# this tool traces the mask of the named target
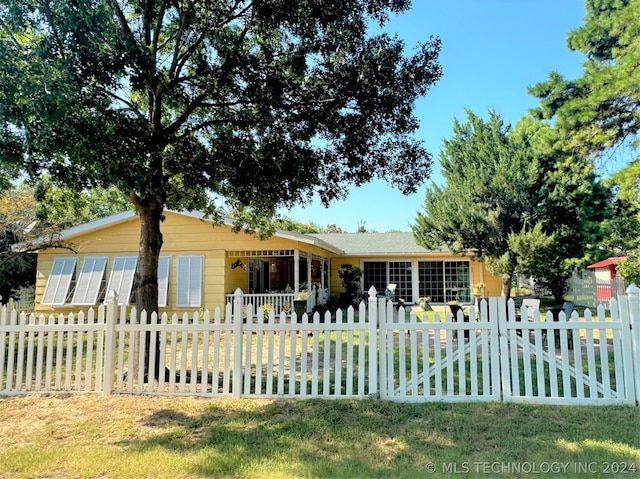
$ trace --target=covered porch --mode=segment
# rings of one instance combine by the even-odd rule
[[[227,290],[226,299],[227,304],[233,302],[234,292],[238,286],[243,292],[243,306],[251,305],[252,314],[255,318],[260,308],[273,309],[278,316],[282,311],[289,315],[294,311],[295,301],[305,300],[304,312],[310,313],[316,305],[326,304],[330,298],[329,283],[330,261],[329,257],[297,249],[274,250],[227,251],[229,284],[234,290]]]

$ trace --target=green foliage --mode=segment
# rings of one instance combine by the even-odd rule
[[[446,182],[445,188],[433,186],[426,191],[424,212],[418,212],[413,230],[417,242],[428,248],[436,248],[443,244],[456,254],[471,250],[478,256],[485,258],[491,273],[502,277],[505,295],[509,294],[513,272],[541,275],[538,279],[554,277],[554,284],[567,275],[572,259],[581,260],[589,246],[597,244],[600,222],[608,215],[608,191],[597,181],[591,163],[558,149],[554,130],[545,123],[526,116],[513,128],[504,126],[499,116],[493,112],[486,121],[471,112],[467,112],[468,120],[465,124],[454,122],[454,138],[445,141],[439,157]],[[553,288],[561,296],[562,286]]]
[[[569,49],[585,54],[587,58],[583,65],[583,77],[573,80],[566,80],[558,72],[552,72],[547,80],[530,88],[530,93],[541,99],[541,105],[535,111],[542,118],[553,118],[563,135],[563,140],[570,147],[586,153],[599,153],[628,139],[636,139],[640,126],[640,117],[637,112],[640,107],[640,71],[637,60],[640,56],[640,0],[586,0],[587,14],[583,25],[571,31],[566,39]]]
[[[354,266],[350,264],[343,264],[338,271],[338,274],[341,280],[345,295],[348,304],[352,304],[360,298],[361,294],[361,277],[363,273],[362,268]]]
[[[627,282],[631,284],[640,285],[640,251],[636,250],[628,255],[626,259],[621,261],[616,264],[616,269]]]
[[[614,193],[613,212],[612,216],[601,225],[605,235],[600,245],[606,255],[594,259],[598,260],[613,255],[623,255],[640,247],[640,161],[634,161],[609,177],[606,183]]]
[[[277,229],[305,234],[314,233],[319,233],[323,232],[322,227],[312,222],[307,223],[303,223],[287,217],[285,217],[276,219],[275,224]]]
[[[0,196],[0,294],[4,298],[17,297],[16,292],[25,287],[33,286],[36,278],[36,251],[48,246],[63,247],[73,249],[73,245],[64,243],[59,238],[59,232],[63,229],[107,216],[124,210],[132,206],[114,187],[107,190],[99,188],[88,191],[77,191],[53,185],[46,177],[36,187],[25,182],[16,186],[10,185]],[[19,252],[13,249],[16,245],[20,245]]]
[[[44,177],[36,186],[34,195],[38,202],[38,209],[37,214],[38,218],[47,223],[56,226],[61,229],[81,224],[122,212],[132,208],[131,203],[115,187],[103,188],[98,187],[85,191],[79,191],[66,187],[60,187],[53,184],[49,177]]]

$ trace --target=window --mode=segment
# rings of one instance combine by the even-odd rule
[[[118,304],[128,304],[130,299],[137,261],[137,257],[116,257],[114,260],[113,266],[107,288],[107,292],[115,290],[118,296]]]
[[[401,298],[408,302],[413,301],[411,262],[403,261],[393,261],[388,263],[389,267],[389,283],[396,284],[395,297],[397,298]]]
[[[160,256],[159,260],[158,271],[158,307],[166,307],[168,304],[168,290],[169,280],[170,264],[171,256]]]
[[[467,261],[419,261],[419,293],[420,297],[429,296],[434,303],[445,303],[450,301],[467,302],[471,301],[470,292],[470,263]]]
[[[105,273],[107,262],[107,257],[85,257],[81,271],[76,284],[76,288],[73,297],[72,304],[81,305],[95,305],[99,299],[104,299],[105,291]]]
[[[54,259],[52,268],[45,290],[41,303],[43,304],[60,305],[65,304],[68,291],[74,276],[77,258],[73,257],[58,257]]]
[[[203,267],[203,256],[189,255],[177,256],[177,301],[176,306],[181,307],[200,307],[202,304],[202,289]]]
[[[387,277],[386,262],[369,261],[364,263],[363,274],[363,289],[366,294],[371,287],[374,286],[379,295],[384,295],[386,288],[389,283]]]
[[[421,261],[419,264],[419,293],[420,297],[430,297],[432,302],[437,303],[445,303],[444,278],[444,263],[440,261]]]
[[[401,298],[409,302],[413,301],[411,263],[410,261],[392,261],[388,262],[382,261],[366,261],[363,266],[364,292],[366,293],[373,284],[380,295],[384,294],[386,289],[389,284],[396,284],[395,294],[395,298]]]

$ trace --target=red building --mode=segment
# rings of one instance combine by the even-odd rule
[[[587,268],[594,270],[596,282],[596,298],[600,301],[609,301],[612,296],[612,283],[616,276],[616,264],[627,257],[612,257],[587,266]]]

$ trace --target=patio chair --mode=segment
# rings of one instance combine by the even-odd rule
[[[458,312],[462,310],[463,322],[469,322],[470,320],[468,315],[464,314],[464,309],[460,305],[454,304],[449,305],[453,317],[452,321],[457,322],[458,320]],[[470,331],[465,329],[464,334],[464,339],[468,341]],[[457,331],[454,331],[454,339],[457,339]]]
[[[567,301],[563,303],[562,308],[553,308],[549,309],[553,316],[553,321],[559,321],[559,314],[564,311],[567,322],[571,320],[571,315],[574,310],[574,306],[572,302]],[[573,349],[574,345],[573,336],[573,331],[568,331],[567,337],[567,341],[569,349]],[[560,331],[556,329],[554,332],[554,339],[556,348],[560,348]]]

